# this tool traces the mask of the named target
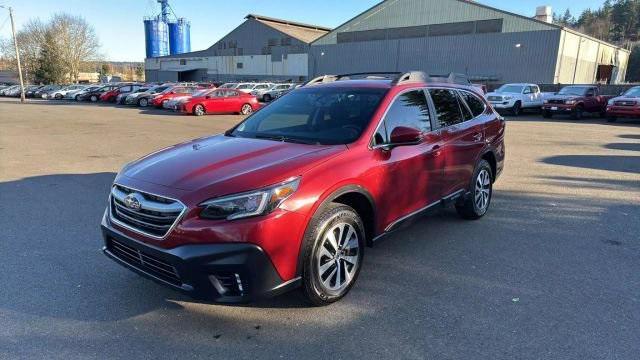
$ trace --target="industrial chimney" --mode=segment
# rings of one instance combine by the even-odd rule
[[[545,6],[547,5],[543,6],[540,6],[536,8],[536,12],[535,19],[541,21],[549,23],[553,23],[553,15],[551,6]]]

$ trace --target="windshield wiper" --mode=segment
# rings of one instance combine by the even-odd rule
[[[306,140],[297,138],[293,138],[281,135],[269,134],[255,134],[254,137],[258,139],[264,139],[277,141],[302,144],[316,145],[320,144],[316,141]]]

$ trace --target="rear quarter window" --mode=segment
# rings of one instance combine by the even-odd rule
[[[474,117],[481,115],[486,110],[486,106],[483,100],[482,100],[477,96],[468,92],[464,91],[460,91],[461,96],[468,106],[472,113]]]

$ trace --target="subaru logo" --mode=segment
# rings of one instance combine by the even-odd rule
[[[139,198],[140,195],[136,193],[131,193],[126,196],[123,201],[126,207],[133,210],[137,211],[141,209],[141,202]]]

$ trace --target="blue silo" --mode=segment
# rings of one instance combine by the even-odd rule
[[[167,23],[158,18],[146,18],[144,21],[145,34],[146,56],[148,58],[169,55],[169,32]]]
[[[169,35],[169,46],[171,55],[178,54],[186,53],[191,51],[190,36],[190,24],[185,18],[180,18],[176,21],[168,23]]]

